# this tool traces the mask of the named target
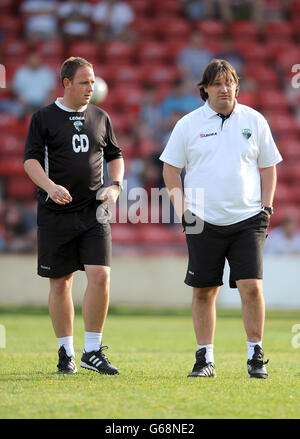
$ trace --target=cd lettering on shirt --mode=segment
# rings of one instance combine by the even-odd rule
[[[74,152],[78,153],[81,152],[87,152],[89,149],[89,139],[87,135],[86,134],[82,134],[78,135],[79,134],[74,134],[72,138],[72,144]]]

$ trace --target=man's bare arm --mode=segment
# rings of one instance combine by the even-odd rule
[[[163,176],[165,184],[168,190],[169,195],[175,211],[180,221],[185,210],[184,197],[181,176],[182,169],[173,166],[167,163],[164,163],[163,170]]]
[[[41,188],[46,191],[51,199],[56,203],[62,205],[67,204],[73,200],[70,194],[67,189],[62,186],[55,184],[46,174],[44,170],[40,164],[36,159],[29,159],[25,161],[24,166],[25,171],[34,183]]]
[[[107,165],[108,170],[108,174],[111,182],[116,181],[122,182],[124,177],[124,162],[123,158],[119,158],[109,162]],[[111,185],[103,189],[100,196],[100,200],[109,204],[112,204],[116,202],[120,192],[120,187],[115,185]]]
[[[276,164],[272,166],[265,168],[259,168],[261,180],[261,200],[262,206],[272,206],[274,197],[277,180]]]

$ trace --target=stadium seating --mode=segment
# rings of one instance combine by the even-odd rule
[[[289,23],[285,21],[277,21],[279,20],[271,22],[271,21],[266,23],[264,29],[264,33],[267,40],[275,39],[278,40],[284,40],[291,41],[292,39],[292,31],[291,27]]]
[[[176,66],[176,60],[180,51],[189,45],[191,32],[198,31],[204,36],[206,47],[214,53],[220,53],[224,38],[230,37],[237,52],[246,60],[240,77],[253,79],[257,91],[240,91],[238,98],[239,102],[258,109],[266,116],[271,126],[272,132],[284,159],[277,167],[278,177],[278,186],[275,199],[276,213],[272,219],[272,226],[279,224],[290,205],[300,204],[300,127],[283,89],[284,81],[288,84],[295,73],[291,72],[291,66],[299,63],[300,13],[300,0],[291,0],[286,3],[283,15],[289,18],[282,20],[268,21],[260,28],[251,20],[237,20],[228,24],[219,19],[188,20],[184,12],[184,2],[177,0],[128,0],[135,13],[135,20],[130,26],[137,36],[136,43],[114,40],[100,45],[93,40],[78,41],[68,45],[60,38],[38,43],[38,47],[47,65],[58,73],[64,58],[70,55],[82,56],[93,62],[95,75],[103,78],[109,86],[109,94],[100,106],[109,112],[116,132],[124,144],[124,152],[127,170],[135,158],[145,158],[163,146],[149,137],[137,142],[131,133],[137,121],[145,86],[154,86],[156,90],[156,99],[159,103],[170,91],[172,82],[181,76],[181,72]],[[34,196],[33,185],[25,174],[23,166],[23,152],[30,116],[24,121],[17,120],[14,116],[1,113],[0,122],[1,137],[0,146],[0,176],[5,183],[5,192],[8,197],[29,199]],[[23,1],[1,0],[0,5],[0,28],[4,35],[1,50],[8,83],[17,69],[23,66],[31,49],[22,34],[25,20],[16,13],[16,4],[20,5]],[[112,224],[113,241],[125,244],[142,243],[146,245],[155,242],[169,244],[176,242],[180,244],[185,242],[185,236],[181,231],[181,227],[175,228],[159,225],[144,224],[140,226],[128,224]],[[272,1],[272,6],[279,14],[284,2]],[[0,94],[0,98],[12,96],[8,89]],[[55,95],[61,95],[62,89],[59,80]],[[92,5],[100,0],[91,0]]]
[[[257,40],[258,36],[258,30],[256,25],[253,21],[243,20],[237,20],[230,25],[230,30],[229,28],[230,36],[235,40],[247,40],[245,41]]]
[[[31,200],[35,197],[36,193],[36,187],[30,179],[29,179],[27,175],[23,177],[22,176],[18,177],[14,176],[7,179],[6,194],[9,197],[19,200],[24,200],[28,199]]]
[[[218,20],[200,20],[196,22],[196,28],[205,38],[212,39],[220,40],[224,36],[225,32],[225,26],[223,22]]]

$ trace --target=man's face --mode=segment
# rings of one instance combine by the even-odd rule
[[[204,89],[208,96],[208,100],[211,107],[218,112],[221,112],[227,110],[232,110],[234,106],[236,94],[237,86],[233,78],[227,78],[224,74],[220,74],[216,76],[213,82]]]
[[[94,88],[95,78],[94,74],[93,69],[87,66],[83,66],[78,68],[74,76],[73,80],[65,79],[65,89],[68,94],[68,97],[75,107],[85,106],[90,101]]]

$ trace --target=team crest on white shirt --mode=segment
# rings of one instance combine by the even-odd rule
[[[246,128],[248,129],[243,129],[242,132],[243,137],[248,140],[251,137],[252,133],[251,129]]]

